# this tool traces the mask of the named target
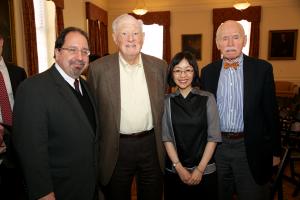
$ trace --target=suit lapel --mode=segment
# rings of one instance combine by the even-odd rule
[[[250,101],[251,97],[251,90],[254,89],[250,86],[252,85],[251,82],[255,80],[253,80],[254,74],[254,68],[253,68],[251,60],[245,55],[244,54],[243,67],[244,85],[244,120],[245,118],[245,114],[248,113],[249,109],[248,107],[249,103],[248,102]]]
[[[214,94],[216,98],[217,94],[217,91],[218,85],[220,74],[220,73],[222,66],[222,60],[220,60],[214,63],[214,68],[213,66],[212,71],[213,69],[212,74],[215,74],[210,77],[209,78],[211,79],[212,91]]]
[[[8,64],[4,63],[6,64],[10,79],[11,85],[13,92],[14,96],[15,94],[17,85],[16,82],[16,74],[15,70],[11,67],[10,68],[10,64]]]
[[[155,119],[157,119],[157,114],[155,111],[158,109],[155,109],[155,105],[158,105],[158,99],[155,97],[158,97],[160,95],[156,93],[159,91],[155,88],[158,88],[157,84],[158,82],[158,78],[157,71],[155,71],[156,67],[154,67],[152,62],[151,62],[146,58],[144,54],[142,54],[142,58],[145,76],[147,84],[150,101],[153,118],[153,123],[155,123]],[[155,124],[154,125],[155,127]]]
[[[96,105],[93,97],[91,93],[90,92],[89,88],[86,83],[86,82],[83,81],[81,77],[80,79],[82,80],[80,81],[82,88],[83,86],[91,102],[93,108],[96,125],[96,128],[100,127],[98,125],[98,116],[97,114],[95,105]],[[96,131],[96,136],[98,132],[99,131]]]
[[[56,87],[56,89],[61,96],[67,101],[68,101],[70,106],[74,108],[70,109],[75,113],[80,120],[80,122],[86,126],[89,133],[94,137],[95,135],[93,129],[90,124],[82,107],[77,99],[74,95],[66,82],[57,70],[53,64],[50,70],[49,68],[49,71]]]
[[[112,111],[115,115],[115,120],[117,129],[120,131],[120,127],[121,109],[121,100],[120,81],[120,75],[119,62],[119,58],[118,53],[115,53],[112,58],[112,61],[107,63],[109,63],[110,67],[107,68],[107,70],[105,78],[107,78],[106,84],[107,82],[108,91],[107,95],[109,95],[111,100],[112,107]]]

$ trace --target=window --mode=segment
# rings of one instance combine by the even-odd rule
[[[163,27],[163,41],[162,39],[163,45],[163,59],[168,62],[170,62],[171,57],[170,40],[170,11],[160,11],[156,12],[149,12],[145,15],[140,16],[138,15],[132,14],[135,18],[140,19],[144,22],[145,25],[149,25],[158,24]],[[146,35],[150,36],[154,33],[151,32],[150,33],[146,33]],[[159,44],[155,41],[154,41],[151,39],[156,45]]]
[[[143,26],[143,30],[145,34],[145,37],[143,47],[141,51],[146,54],[154,56],[162,59],[163,57],[163,25],[153,24],[151,25],[145,25]]]
[[[55,42],[56,29],[55,16],[56,11],[55,10],[55,6],[54,2],[50,1],[38,0],[34,0],[34,8],[35,16],[36,32],[37,46],[38,52],[37,50],[38,56],[38,71],[39,73],[45,71],[50,66],[54,63],[53,55],[53,51]]]
[[[250,22],[246,20],[240,20],[239,22],[243,27],[245,31],[245,33],[247,37],[247,42],[245,46],[242,51],[244,51],[242,52],[246,55],[249,55],[250,46],[250,42],[251,26],[251,22]]]

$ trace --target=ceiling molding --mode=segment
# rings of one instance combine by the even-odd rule
[[[193,11],[206,10],[210,10],[214,8],[229,8],[233,6],[234,0],[213,0],[215,1],[207,0],[188,0],[188,5],[186,0],[145,0],[147,9],[150,11],[162,11],[169,10],[173,12],[182,12]],[[269,7],[280,7],[291,6],[300,7],[300,0],[249,0],[252,6],[261,6],[266,8]],[[109,0],[108,3],[108,9],[109,13],[119,13],[130,12],[135,6],[135,1],[129,0],[128,1],[124,0]]]

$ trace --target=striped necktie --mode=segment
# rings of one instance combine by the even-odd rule
[[[75,79],[74,84],[75,90],[79,93],[81,94],[79,87],[79,80],[77,79]]]

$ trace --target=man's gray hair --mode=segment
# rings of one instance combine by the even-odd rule
[[[139,24],[141,32],[143,32],[143,25],[144,25],[142,20],[134,18],[132,15],[127,14],[123,14],[119,16],[113,21],[112,25],[112,29],[114,33],[116,33],[119,27],[119,25],[123,23],[124,22],[132,20],[133,21],[135,20]]]

